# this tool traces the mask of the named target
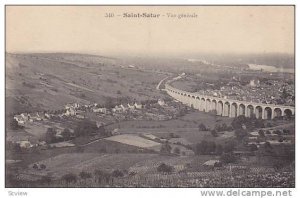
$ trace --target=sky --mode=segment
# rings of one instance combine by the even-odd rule
[[[136,54],[134,53],[151,54],[226,53],[294,53],[294,6],[147,6],[50,6],[6,6],[6,52],[74,52],[100,54],[115,53]],[[165,15],[164,17],[154,18],[122,18],[123,13],[145,13]],[[179,14],[196,14],[197,18],[168,18],[166,13]],[[114,17],[106,18],[105,13],[114,13]]]

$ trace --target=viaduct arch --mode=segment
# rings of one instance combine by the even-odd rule
[[[256,103],[245,101],[240,101],[209,96],[188,92],[174,88],[167,83],[166,82],[165,87],[166,92],[172,97],[181,102],[191,107],[200,111],[207,112],[213,112],[220,116],[235,117],[241,115],[245,115],[246,117],[255,116],[262,119],[273,119],[277,117],[284,116],[290,116],[295,115],[295,107],[291,106],[276,105],[272,104]]]

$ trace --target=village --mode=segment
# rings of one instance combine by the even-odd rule
[[[159,121],[168,120],[175,118],[180,114],[182,115],[182,108],[186,109],[179,103],[169,100],[158,99],[157,101],[153,100],[143,104],[135,101],[130,103],[119,104],[111,108],[100,105],[96,103],[87,105],[83,105],[78,103],[69,103],[64,106],[65,109],[48,112],[22,113],[13,117],[17,124],[27,132],[33,136],[29,137],[18,137],[18,133],[15,133],[14,136],[8,136],[7,140],[14,144],[18,144],[22,148],[29,148],[37,146],[45,146],[46,143],[43,137],[48,128],[53,128],[56,132],[55,137],[64,141],[63,134],[66,129],[72,134],[76,125],[80,120],[89,119],[96,122],[97,127],[105,126],[123,121],[132,120],[155,120]],[[72,146],[72,144],[62,144],[56,143],[55,146]],[[112,130],[112,135],[118,134],[116,130]],[[42,138],[34,138],[34,136],[40,137]]]

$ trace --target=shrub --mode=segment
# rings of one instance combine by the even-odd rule
[[[235,156],[231,153],[225,153],[221,155],[221,162],[226,163],[233,163],[237,160]]]
[[[200,123],[198,127],[199,131],[206,131],[207,129],[207,128],[202,122],[201,125]]]
[[[265,137],[265,134],[263,130],[259,130],[258,133],[260,137]]]
[[[67,183],[75,183],[77,180],[77,176],[76,175],[72,173],[67,173],[69,174],[66,174],[62,176],[62,180],[63,180]]]
[[[173,172],[174,168],[173,166],[168,165],[164,163],[161,163],[157,168],[157,170],[158,172],[169,173]]]
[[[211,130],[211,135],[214,137],[218,137],[218,134],[215,129],[213,130]]]
[[[180,154],[180,148],[176,147],[175,146],[174,153],[176,154]]]
[[[32,168],[34,169],[38,169],[39,168],[37,164],[34,164]]]
[[[125,174],[121,171],[117,169],[113,171],[112,174],[113,177],[123,177],[124,175]]]
[[[201,143],[196,144],[195,153],[197,155],[201,155],[201,154],[203,155],[210,154],[214,152],[215,152],[216,146],[215,142],[208,142],[204,140],[204,141],[199,142]]]
[[[45,164],[41,164],[40,167],[40,169],[43,169],[41,170],[46,169],[46,165]]]
[[[91,173],[85,172],[86,171],[81,171],[79,175],[80,177],[80,178],[84,179],[84,180],[92,177]]]

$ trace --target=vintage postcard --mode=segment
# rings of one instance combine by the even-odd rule
[[[250,6],[232,5],[228,6],[220,5],[176,5],[125,5],[73,5],[5,5],[5,187],[10,188],[56,188],[60,187],[91,188],[115,187],[148,188],[168,188],[295,188],[295,5],[254,5]]]

